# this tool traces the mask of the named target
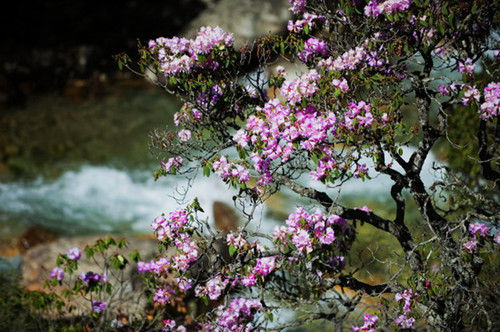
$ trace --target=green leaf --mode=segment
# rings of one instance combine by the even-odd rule
[[[236,254],[237,249],[232,243],[229,247],[229,252],[230,256],[234,256],[235,252]]]
[[[203,175],[207,177],[211,176],[210,175],[210,171],[211,172],[210,168],[207,164],[203,169]]]
[[[134,261],[134,262],[138,262],[140,259],[140,255],[138,251],[135,250],[133,251],[129,254],[130,259]]]

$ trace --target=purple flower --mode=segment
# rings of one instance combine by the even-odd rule
[[[79,260],[80,259],[82,254],[79,248],[72,248],[68,250],[66,254],[69,259],[75,261]]]
[[[306,4],[306,0],[289,0],[289,1],[291,5],[290,10],[291,10],[293,14],[301,14],[304,12]]]
[[[353,332],[362,331],[374,331],[374,326],[378,321],[379,320],[378,316],[374,315],[365,314],[363,318],[364,322],[365,323],[361,326],[352,326],[352,328]]]
[[[475,223],[469,225],[469,232],[473,235],[477,234],[478,232],[481,237],[487,236],[491,228],[486,225],[482,223]]]
[[[320,243],[327,245],[329,245],[335,241],[335,239],[336,239],[334,230],[332,228],[328,227],[326,230],[325,234],[320,235],[319,237]]]
[[[60,267],[54,267],[50,273],[50,278],[55,278],[60,281],[62,281],[64,278],[64,270]]]
[[[300,60],[304,62],[308,62],[313,56],[317,56],[326,57],[328,54],[328,46],[326,42],[322,40],[315,38],[309,38],[304,45],[304,50],[297,54]]]
[[[394,321],[396,325],[400,326],[402,328],[407,329],[411,328],[414,324],[415,322],[415,318],[411,317],[407,317],[405,314],[398,316]]]
[[[458,62],[458,66],[459,72],[464,73],[467,75],[473,75],[475,66],[470,58],[466,58],[465,62],[460,61]]]
[[[313,249],[310,238],[308,232],[302,229],[299,229],[295,235],[293,235],[292,240],[293,244],[299,249],[299,251],[303,253],[305,248],[305,253],[309,253],[313,251]]]
[[[186,142],[190,140],[191,136],[191,131],[186,129],[182,129],[184,130],[179,131],[178,135],[179,139],[183,142]]]
[[[218,318],[216,323],[221,327],[223,331],[251,331],[251,327],[249,325],[254,318],[255,312],[260,310],[263,307],[259,300],[255,299],[237,298],[232,300],[228,307],[219,306],[217,313]]]
[[[175,293],[175,292],[172,288],[167,286],[166,288],[160,288],[156,290],[153,297],[153,301],[154,301],[161,304],[166,304],[171,302],[172,297]]]
[[[484,102],[481,106],[481,112],[480,117],[484,120],[488,120],[499,115],[500,111],[500,83],[493,82],[487,85],[484,89]]]
[[[100,274],[89,271],[89,272],[80,274],[80,279],[88,285],[94,285],[98,283],[105,283],[107,282],[107,278],[106,274]]]
[[[345,92],[349,90],[348,82],[347,82],[345,78],[340,79],[342,80],[336,79],[335,78],[332,82],[332,85],[339,89],[343,92]]]
[[[257,261],[256,265],[253,272],[257,274],[262,274],[260,275],[266,276],[272,272],[276,267],[276,256],[269,256],[271,257],[258,258]]]
[[[92,303],[92,311],[98,313],[100,313],[107,309],[107,304],[108,303],[104,302],[93,300]]]
[[[182,166],[183,162],[183,158],[181,157],[173,157],[168,159],[167,163],[162,162],[162,164],[164,167],[166,172],[169,173],[172,169],[176,169]]]
[[[475,238],[472,239],[464,244],[463,246],[465,250],[466,250],[470,253],[473,253],[475,250],[478,243],[478,240]]]
[[[245,277],[241,279],[241,282],[244,286],[249,287],[254,286],[257,282],[257,280],[254,274],[249,274],[251,275],[245,276]]]

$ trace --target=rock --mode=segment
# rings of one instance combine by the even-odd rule
[[[20,248],[21,252],[25,252],[27,250],[40,244],[49,243],[53,241],[57,238],[57,234],[54,232],[41,226],[30,226],[18,240],[17,246]]]
[[[10,258],[21,254],[25,252],[29,249],[37,245],[52,242],[57,238],[57,234],[54,232],[41,226],[30,226],[20,237],[12,237],[3,239],[0,243],[0,256],[6,257]]]
[[[238,227],[239,222],[239,218],[237,214],[233,208],[225,203],[219,201],[213,202],[213,212],[214,216],[215,224],[218,230],[225,234],[229,233],[231,231],[236,231]]]
[[[157,252],[157,241],[150,237],[131,237],[126,239],[128,247],[121,249],[114,247],[108,251],[108,257],[116,253],[121,254],[131,262],[122,271],[112,270],[105,266],[103,258],[98,254],[91,261],[86,258],[84,252],[78,263],[78,270],[76,274],[70,275],[66,274],[63,283],[72,285],[74,280],[83,272],[106,273],[109,281],[113,286],[113,293],[111,297],[106,295],[101,299],[109,303],[106,315],[128,315],[142,312],[146,306],[147,302],[143,290],[136,264],[129,258],[129,254],[135,249],[139,252],[143,260],[151,259]],[[55,262],[58,255],[65,253],[69,248],[78,247],[83,251],[86,245],[94,245],[98,239],[102,239],[105,237],[91,236],[62,238],[47,244],[40,244],[27,250],[22,259],[21,273],[22,277],[22,284],[28,291],[44,290],[44,284],[49,278],[50,271],[56,266]],[[90,312],[90,302],[79,297],[69,302],[77,308],[70,313],[66,311],[65,316],[76,316]],[[58,287],[54,290],[59,293],[64,287]]]
[[[184,35],[188,37],[193,37],[201,26],[219,26],[228,32],[234,33],[236,47],[240,47],[246,43],[250,43],[259,37],[269,33],[276,33],[282,31],[291,15],[288,9],[289,5],[288,0],[220,0],[214,3],[209,3],[209,7],[196,18],[192,20],[185,31]]]

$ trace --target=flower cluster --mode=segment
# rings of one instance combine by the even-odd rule
[[[493,82],[488,84],[483,90],[484,100],[480,107],[480,117],[484,120],[488,120],[499,115],[500,111],[500,83],[496,82]],[[439,91],[442,95],[447,95],[456,94],[461,91],[463,93],[462,102],[463,105],[468,105],[474,101],[479,102],[481,98],[481,92],[474,86],[467,84],[451,83],[449,86],[441,85],[438,87]]]
[[[332,85],[334,86],[342,92],[344,93],[348,91],[349,90],[349,86],[347,80],[344,78],[340,78],[342,79],[336,79],[332,80]]]
[[[154,301],[161,304],[167,304],[171,302],[171,300],[175,293],[174,289],[168,286],[165,286],[167,287],[157,289],[154,294],[153,298],[153,302]]]
[[[248,243],[246,239],[244,237],[242,233],[238,233],[235,237],[235,234],[234,233],[231,233],[227,234],[227,242],[228,246],[234,245],[233,246],[238,249],[243,249],[246,245],[247,247]]]
[[[316,26],[319,23],[325,23],[327,22],[326,17],[308,13],[304,13],[301,19],[295,21],[291,20],[288,21],[288,23],[287,27],[288,31],[295,33],[301,33],[305,29],[309,29],[309,30]]]
[[[306,97],[310,97],[314,95],[318,89],[316,82],[320,79],[320,75],[313,69],[294,80],[285,82],[280,90],[281,94],[285,97],[290,105],[294,105],[301,102],[302,98]]]
[[[395,320],[395,323],[403,328],[411,328],[416,320],[412,317],[409,317],[409,315],[412,311],[412,306],[418,294],[411,289],[407,289],[400,293],[395,293],[395,302],[403,302],[403,314],[399,315]]]
[[[252,330],[251,322],[253,321],[255,313],[261,309],[262,309],[262,305],[260,301],[256,299],[236,298],[231,301],[228,307],[220,306],[217,313],[217,327],[213,331],[228,332],[233,331],[240,332]]]
[[[349,104],[349,111],[345,113],[344,122],[345,120],[345,126],[349,129],[353,130],[359,127],[368,127],[372,125],[374,119],[371,113],[371,105],[363,101],[361,101],[356,104],[354,101]]]
[[[306,63],[315,56],[326,57],[328,54],[328,44],[324,41],[317,38],[309,38],[304,45],[304,50],[297,54],[300,60]]]
[[[490,238],[490,233],[491,227],[488,226],[482,223],[474,223],[470,224],[468,229],[470,234],[473,237],[463,245],[464,249],[470,253],[474,253],[479,242],[477,238]],[[496,233],[493,239],[495,243],[499,244],[499,240],[500,233]]]
[[[377,0],[371,0],[368,4],[364,9],[365,15],[368,16],[376,17],[382,14],[391,14],[402,11],[406,10],[412,5],[412,0],[387,0],[381,3]]]
[[[463,73],[467,75],[473,75],[475,66],[470,58],[468,58],[464,61],[466,62],[459,61],[458,64],[458,69],[460,73]]]
[[[268,257],[259,258],[256,260],[256,264],[248,275],[244,276],[241,280],[241,282],[244,286],[249,287],[254,286],[257,282],[257,278],[266,276],[270,274],[275,269],[277,265],[276,260],[276,256],[270,256]]]
[[[98,313],[100,313],[107,309],[107,303],[105,302],[94,300],[92,302],[92,311]]]
[[[79,248],[72,248],[68,250],[66,254],[69,260],[76,261],[80,259],[82,254]]]
[[[282,105],[278,99],[272,99],[265,104],[263,108],[257,108],[257,114],[249,117],[245,130],[238,131],[233,138],[240,147],[246,147],[251,143],[253,151],[250,156],[253,162],[254,169],[262,175],[258,182],[261,186],[269,183],[272,179],[270,171],[271,162],[279,158],[284,162],[288,161],[294,149],[294,144],[300,142],[296,147],[311,151],[318,147],[323,150],[325,157],[320,163],[318,171],[313,177],[318,178],[323,178],[327,170],[332,169],[335,165],[332,155],[334,150],[321,143],[326,143],[330,135],[335,133],[336,117],[333,112],[320,112],[310,105],[302,109],[292,109],[290,105]],[[302,80],[281,88],[293,104],[299,101],[303,95],[311,95],[316,88],[314,81]],[[312,75],[317,75],[314,70]]]
[[[480,116],[483,120],[487,120],[498,116],[500,112],[500,82],[493,82],[487,85],[484,89],[484,102],[480,108],[481,112]]]
[[[365,314],[363,318],[364,324],[361,326],[352,326],[352,328],[353,332],[363,331],[374,332],[375,330],[375,326],[376,324],[379,320],[378,316],[375,315]]]
[[[226,278],[221,275],[219,275],[206,282],[205,286],[198,285],[195,289],[195,294],[199,297],[204,296],[208,296],[212,300],[216,300],[220,297],[222,293],[226,288],[230,280]]]
[[[159,241],[174,245],[178,253],[169,259],[163,257],[157,260],[152,260],[149,262],[138,262],[138,272],[142,273],[149,272],[161,276],[165,276],[170,273],[174,273],[178,276],[172,279],[177,283],[177,288],[182,291],[186,291],[192,287],[192,281],[185,277],[185,273],[194,262],[197,261],[199,249],[194,239],[190,236],[189,219],[188,211],[184,209],[179,210],[169,213],[167,217],[163,216],[157,217],[152,224],[152,228],[156,234]],[[162,304],[169,303],[175,292],[173,288],[166,286],[156,290],[154,298],[155,301]]]
[[[54,279],[54,278],[58,280],[58,281],[62,281],[64,279],[65,273],[64,275],[64,270],[60,267],[54,267],[50,273],[49,276],[50,278]]]
[[[183,158],[179,156],[177,157],[173,157],[168,159],[167,163],[163,162],[161,163],[165,170],[165,172],[169,173],[171,170],[175,170],[183,165]]]
[[[153,230],[156,234],[159,241],[167,240],[168,241],[174,240],[178,235],[184,231],[184,228],[187,224],[189,220],[187,211],[183,209],[179,209],[176,211],[170,212],[167,218],[162,216],[155,218],[151,225]]]
[[[324,68],[329,71],[335,71],[354,70],[365,60],[367,53],[363,46],[360,46],[353,49],[348,50],[341,55],[334,59],[332,57],[322,60],[318,62],[318,66]]]
[[[294,14],[301,14],[304,12],[306,5],[306,0],[289,0],[291,6],[290,9]]]
[[[329,246],[336,241],[338,237],[345,235],[351,231],[349,225],[345,219],[335,215],[325,216],[318,210],[311,215],[299,206],[294,213],[290,214],[286,222],[287,226],[280,226],[276,228],[273,234],[274,241],[284,250],[287,248],[296,248],[299,254],[310,254],[314,250],[323,246]],[[340,238],[336,246],[341,247],[346,246]]]
[[[185,332],[188,330],[182,325],[178,326],[177,325],[176,321],[171,319],[167,319],[163,321],[164,325],[163,330],[165,332],[170,332],[174,331],[179,332]]]
[[[199,61],[200,55],[207,55],[215,49],[222,50],[233,45],[234,40],[232,34],[224,32],[220,27],[203,27],[198,31],[196,39],[180,38],[176,37],[169,39],[161,37],[149,42],[150,49],[156,54],[162,70],[165,75],[169,76],[176,75],[180,73],[186,73],[196,67],[209,67],[213,69],[218,67],[218,63],[209,57],[203,57],[204,61]]]
[[[212,165],[214,172],[220,176],[224,180],[225,180],[231,177],[237,179],[240,183],[244,183],[250,180],[250,176],[249,171],[241,165],[236,164],[228,162],[227,157],[222,156],[218,160],[214,161]]]
[[[187,129],[184,129],[180,131],[179,130],[178,135],[179,139],[183,142],[186,142],[190,140],[191,138],[191,131]]]
[[[88,271],[90,272],[80,274],[80,279],[86,284],[92,286],[90,285],[95,285],[99,283],[103,284],[107,282],[107,278],[106,274],[102,273],[104,274],[95,273],[91,271]]]

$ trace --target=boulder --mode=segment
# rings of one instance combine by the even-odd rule
[[[259,37],[271,33],[276,33],[282,31],[291,15],[288,9],[290,3],[286,0],[220,0],[208,3],[208,8],[201,13],[198,17],[191,21],[184,33],[186,37],[193,37],[201,26],[219,26],[226,31],[234,34],[235,42],[236,47],[240,47],[246,43],[250,43]]]

